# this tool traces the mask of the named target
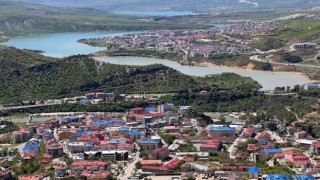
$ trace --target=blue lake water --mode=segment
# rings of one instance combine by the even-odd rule
[[[290,72],[272,72],[249,70],[239,68],[225,67],[205,67],[187,66],[183,66],[176,62],[167,60],[153,58],[131,57],[97,57],[96,60],[123,65],[139,65],[162,64],[175,69],[185,74],[195,76],[203,76],[211,74],[218,74],[226,72],[232,72],[246,77],[250,77],[258,82],[263,86],[263,90],[271,90],[279,86],[293,86],[298,84],[302,85],[311,81],[308,77],[300,73]],[[91,33],[58,33],[54,34],[38,35],[15,38],[3,44],[9,46],[13,46],[21,49],[42,50],[44,55],[55,57],[63,57],[80,54],[90,54],[106,49],[102,47],[94,47],[77,42],[77,40],[85,38],[97,38],[109,36],[127,34],[132,32],[115,33],[99,32],[93,32]]]
[[[188,11],[113,11],[111,12],[116,14],[133,15],[138,15],[155,16],[170,16],[187,15],[191,15],[195,13]]]
[[[76,42],[80,39],[89,38],[97,38],[118,35],[127,34],[125,33],[121,33],[99,32],[92,32],[88,33],[59,33],[39,35],[35,35],[15,38],[3,44],[21,49],[40,50],[44,51],[43,55],[60,58],[63,57],[80,54],[88,54],[106,49],[102,47],[96,47],[90,46],[82,43]]]

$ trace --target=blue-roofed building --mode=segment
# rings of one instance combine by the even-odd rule
[[[145,132],[136,131],[135,129],[135,131],[131,131],[129,132],[130,138],[131,140],[135,141],[140,139],[145,136]]]
[[[293,180],[316,180],[316,178],[310,175],[304,175],[300,174],[298,175],[299,174],[293,176]]]
[[[211,137],[217,140],[226,141],[233,141],[235,138],[236,132],[236,128],[230,127],[211,127],[210,129],[210,133]]]
[[[120,126],[119,131],[129,131],[129,127],[121,127]]]
[[[33,140],[31,140],[27,142],[22,150],[24,152],[22,153],[27,153],[32,151],[37,152],[39,152],[40,148],[40,144],[39,141]]]
[[[145,111],[149,112],[153,112],[157,111],[157,108],[147,107],[146,109],[145,107]]]
[[[75,120],[79,118],[78,116],[69,116],[65,118],[67,118],[73,120]]]
[[[319,89],[320,87],[320,85],[318,84],[307,84],[304,86],[304,90],[310,90]]]
[[[259,179],[259,175],[260,169],[257,167],[249,167],[248,171],[249,175],[249,179]]]
[[[161,147],[161,140],[157,139],[140,139],[139,142],[141,150],[153,150],[157,148]]]
[[[91,135],[92,133],[92,131],[82,130],[83,131],[78,131],[76,132],[78,137],[82,136],[83,134],[87,134]]]
[[[80,102],[80,104],[89,104],[91,102],[87,99],[81,99]]]
[[[282,153],[282,149],[266,149],[261,152],[274,154],[277,153]]]
[[[112,126],[113,122],[112,120],[100,120],[98,121],[92,121],[91,124],[95,126],[100,126],[98,127],[104,128],[108,126]]]
[[[126,143],[126,140],[111,140],[110,139],[109,144],[122,144]]]
[[[290,177],[288,175],[282,174],[269,174],[266,176],[266,180],[290,180]]]

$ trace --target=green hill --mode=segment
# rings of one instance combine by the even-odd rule
[[[86,92],[95,91],[113,91],[117,93],[166,93],[192,89],[211,88],[217,87],[226,88],[235,88],[243,86],[254,88],[260,88],[259,84],[249,78],[243,78],[237,75],[233,75],[228,78],[224,75],[215,76],[206,78],[198,78],[185,75],[177,71],[162,65],[138,66],[127,66],[115,65],[96,61],[86,56],[74,56],[62,59],[57,59],[43,56],[34,52],[12,48],[0,48],[0,95],[1,93],[0,101],[25,100],[31,100],[67,97],[78,95],[82,95]],[[216,78],[216,82],[211,80]]]
[[[153,29],[191,28],[195,28],[197,26],[191,25],[160,24],[142,21],[139,16],[129,16],[117,15],[94,9],[87,8],[77,9],[67,9],[36,4],[9,1],[5,0],[0,0],[0,41],[7,37],[11,37],[24,35],[44,33],[67,32],[101,31],[135,31]]]

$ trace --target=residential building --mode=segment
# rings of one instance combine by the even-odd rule
[[[82,173],[87,171],[96,172],[102,172],[107,171],[108,166],[108,162],[96,161],[92,162],[88,161],[77,161],[72,163],[70,168],[71,170],[71,174],[77,175],[81,175]]]
[[[9,170],[3,170],[1,171],[0,172],[0,179],[3,180],[12,180],[12,172]]]
[[[305,131],[299,131],[295,133],[295,137],[298,139],[304,139],[308,136],[307,135]]]
[[[153,158],[161,160],[164,160],[168,158],[169,156],[169,149],[166,147],[162,147],[164,148],[157,148],[153,150],[151,154]]]
[[[140,161],[142,166],[161,166],[162,165],[162,161],[160,160],[142,160]]]
[[[222,141],[218,140],[208,140],[205,144],[201,144],[200,147],[200,151],[220,151],[222,149],[223,145],[222,146]]]
[[[271,135],[265,131],[261,133],[260,133],[258,137],[257,138],[259,144],[262,145],[266,145],[269,143],[267,142],[271,140]]]
[[[53,158],[57,158],[63,156],[63,146],[57,143],[49,145],[47,145],[47,154],[49,154],[53,156]]]
[[[302,153],[293,152],[289,151],[291,152],[285,152],[284,155],[284,159],[286,162],[290,162],[291,163],[296,167],[301,167],[302,164],[306,164],[307,166],[311,164],[309,157]]]
[[[238,153],[235,157],[235,161],[238,162],[244,162],[246,155],[245,153]]]
[[[298,44],[295,44],[293,45],[294,49],[313,49],[317,48],[317,44],[313,43],[302,43]]]
[[[212,138],[217,139],[215,140],[228,141],[233,141],[235,138],[236,132],[236,128],[224,127],[211,127],[209,132]]]
[[[316,154],[320,154],[320,141],[315,141],[317,142],[313,142],[310,148],[312,153]]]
[[[259,179],[259,175],[260,169],[257,167],[250,167],[248,171],[249,175],[249,179],[253,179],[258,180]]]
[[[153,150],[160,147],[161,145],[161,140],[155,139],[142,139],[138,141],[140,142],[139,143],[141,150]]]
[[[253,126],[252,126],[248,128],[243,132],[243,137],[246,138],[251,138],[255,132],[256,128]]]
[[[266,180],[281,180],[279,179],[284,180],[290,180],[290,177],[288,175],[282,174],[269,174],[266,176]]]

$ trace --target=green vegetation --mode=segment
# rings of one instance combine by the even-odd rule
[[[41,159],[44,155],[46,151],[45,144],[46,143],[42,142],[40,144],[40,152],[33,158],[31,162],[24,164],[23,164],[19,166],[18,165],[13,167],[13,170],[15,174],[15,176],[24,175],[28,175],[30,174],[43,172],[45,171],[45,167],[40,161]]]
[[[64,7],[70,7],[79,8],[88,7],[110,11],[163,11],[167,10],[174,11],[182,11],[205,12],[223,12],[221,13],[230,12],[262,12],[266,13],[271,10],[278,11],[283,11],[288,12],[291,10],[299,9],[304,9],[315,6],[320,5],[318,1],[290,0],[284,0],[280,1],[276,0],[271,0],[267,1],[263,0],[254,0],[258,3],[258,7],[247,3],[238,3],[238,1],[229,0],[219,1],[213,1],[205,0],[200,3],[196,0],[190,0],[186,2],[178,0],[163,0],[160,2],[156,0],[143,1],[137,0],[127,0],[125,4],[115,0],[110,0],[106,1],[102,0],[93,0],[89,2],[84,0],[71,0],[66,2],[59,0],[42,1],[36,0],[22,0],[25,2],[34,2],[53,6]],[[249,17],[255,17],[254,15]]]
[[[258,42],[253,45],[253,47],[260,48],[258,49],[265,50],[278,49],[285,46],[286,45],[291,45],[292,43],[303,42],[319,42],[320,38],[319,27],[320,29],[320,22],[317,20],[308,19],[304,19],[300,18],[301,19],[288,20],[284,22],[281,23],[275,30],[271,32],[272,34],[266,37],[264,37]]]
[[[1,127],[3,125],[5,126],[2,128],[0,128],[0,134],[3,134],[14,131],[19,130],[19,127],[13,123],[9,121],[1,121],[0,123]],[[7,142],[7,139],[6,140]]]
[[[180,145],[178,149],[176,150],[179,152],[196,152],[197,150],[194,146],[190,145]]]
[[[287,122],[292,122],[297,120],[295,114],[291,112],[297,113],[298,116],[301,117],[310,111],[314,110],[313,105],[317,104],[317,100],[309,98],[304,98],[300,96],[291,95],[287,96],[267,96],[260,92],[245,86],[241,87],[225,90],[227,89],[212,88],[207,95],[200,95],[196,92],[188,92],[186,91],[180,92],[173,96],[167,96],[161,98],[161,102],[173,102],[178,105],[181,104],[191,105],[190,116],[198,117],[202,112],[259,112],[265,115],[256,120],[256,123],[262,122],[267,122],[271,121],[275,116],[282,121],[286,119]],[[293,112],[288,111],[289,109]]]
[[[164,142],[170,145],[173,143],[176,138],[174,138],[176,137],[162,132],[158,129],[157,132],[158,135],[162,138]]]
[[[267,37],[269,38],[263,39],[255,44],[253,46],[258,48],[262,50],[263,51],[268,51],[274,49],[278,49],[284,46],[284,44],[281,40],[271,37],[272,38]]]
[[[208,78],[200,78],[187,76],[177,71],[162,65],[138,66],[127,66],[115,65],[96,61],[86,56],[74,56],[62,59],[49,58],[30,51],[20,50],[13,48],[4,48],[0,50],[0,67],[1,73],[0,82],[2,85],[0,89],[1,96],[0,101],[42,100],[52,98],[58,98],[82,95],[86,92],[95,91],[112,91],[116,93],[169,93],[182,91],[197,88],[202,89],[203,82]],[[237,81],[230,79],[231,82],[226,82],[229,88],[240,86],[255,87],[262,87],[250,78],[242,78],[236,75]]]
[[[69,9],[57,8],[40,5],[17,2],[12,2],[4,0],[0,0],[0,9],[1,13],[0,18],[0,29],[1,39],[5,39],[5,36],[11,37],[34,34],[60,32],[73,32],[96,31],[136,31],[150,29],[161,29],[184,28],[196,28],[197,26],[193,25],[180,25],[163,23],[159,24],[159,23],[148,22],[140,20],[141,17],[133,16],[126,16],[113,14],[88,8],[76,9]],[[198,26],[202,27],[206,26]]]
[[[298,63],[303,61],[301,57],[289,54],[290,53],[286,53],[284,56],[284,60],[291,63]]]

